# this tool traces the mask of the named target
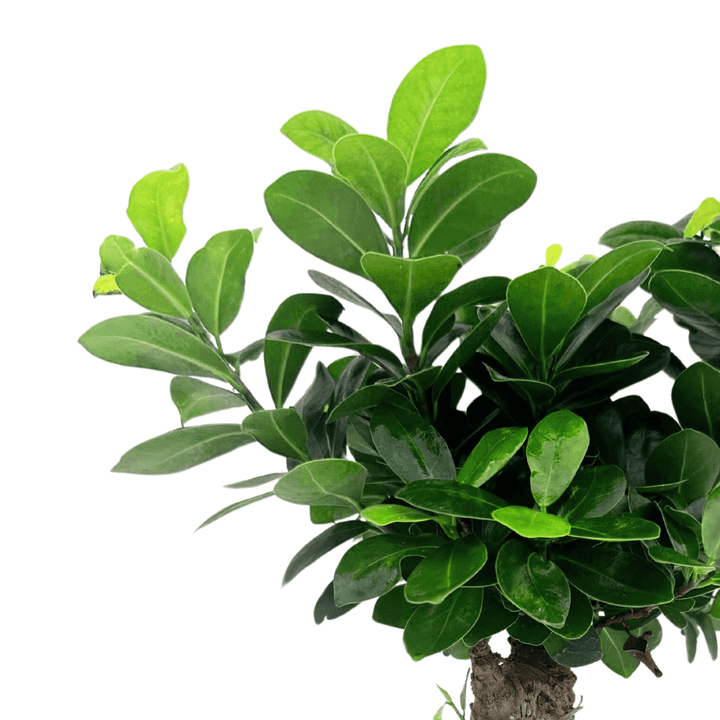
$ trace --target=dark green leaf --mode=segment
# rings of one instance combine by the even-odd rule
[[[198,527],[195,532],[203,527],[204,527],[218,519],[238,509],[254,503],[265,498],[272,496],[275,492],[271,491],[266,493],[234,503],[224,508],[209,518]]]
[[[690,617],[700,628],[705,638],[710,654],[712,660],[716,660],[718,656],[718,642],[715,628],[712,623],[710,615],[700,612],[693,613]]]
[[[333,525],[314,538],[301,548],[289,563],[282,580],[283,586],[296,577],[299,573],[321,557],[340,545],[368,530],[367,523],[360,521],[354,521],[343,522]]]
[[[454,248],[459,248],[492,229],[502,220],[525,203],[535,188],[537,177],[533,170],[524,163],[510,156],[494,153],[485,153],[459,162],[436,179],[427,189],[412,218],[408,234],[409,257],[414,258],[437,255],[444,253],[454,254]],[[493,233],[486,238],[485,246],[492,240]]]
[[[394,587],[388,592],[378,598],[375,603],[372,615],[372,619],[379,623],[398,628],[404,629],[410,617],[417,609],[417,605],[408,602],[405,598],[404,592],[405,586],[403,583]]]
[[[568,667],[579,667],[589,665],[602,659],[603,655],[600,638],[595,628],[591,627],[582,638],[574,639],[565,639],[558,634],[552,633],[543,644],[549,656],[559,664]]]
[[[354,128],[336,116],[326,112],[317,110],[312,110],[298,113],[284,124],[280,131],[296,145],[307,152],[323,160],[333,167],[333,148],[336,142],[343,136],[357,132]]]
[[[631,357],[604,362],[599,362],[571,367],[559,373],[552,378],[552,383],[556,386],[574,379],[584,377],[617,372],[633,366],[649,355],[648,351],[635,353]]]
[[[673,407],[682,427],[695,429],[707,435],[720,445],[720,423],[716,422],[720,415],[720,370],[714,368],[702,361],[692,364],[676,379],[671,392]]]
[[[409,484],[396,493],[395,497],[421,509],[433,512],[459,517],[492,520],[492,512],[499,507],[503,507],[510,504],[500,498],[481,489],[446,480],[433,479],[429,480],[418,480]]]
[[[539,646],[549,637],[552,631],[549,627],[535,620],[528,615],[520,614],[512,625],[507,628],[508,635],[513,638],[526,645]]]
[[[714,567],[712,564],[704,563],[689,557],[673,549],[657,545],[648,548],[648,553],[652,559],[659,563],[676,565],[682,567],[690,567],[705,571],[712,571]]]
[[[381,596],[394,587],[401,579],[400,563],[403,558],[413,556],[424,557],[445,542],[440,536],[427,534],[412,536],[393,534],[384,534],[365,539],[350,548],[343,556],[335,572],[334,584],[335,602],[339,607],[351,603],[359,602]]]
[[[488,555],[486,547],[479,537],[472,534],[446,543],[425,557],[412,572],[405,587],[405,598],[412,603],[425,603],[438,604],[473,577],[486,563]]]
[[[123,455],[111,471],[138,474],[167,474],[183,471],[255,441],[252,436],[242,431],[241,424],[215,424],[176,429],[137,445]]]
[[[440,49],[425,57],[414,66],[404,78],[395,92],[390,107],[387,129],[387,139],[400,150],[408,162],[406,185],[410,185],[435,162],[438,157],[448,146],[475,118],[485,86],[486,70],[483,54],[480,48],[474,45],[459,45]]]
[[[555,538],[570,535],[571,528],[570,523],[563,518],[543,512],[536,511],[524,506],[510,505],[493,511],[492,516],[494,520],[504,525],[523,537],[530,538]]]
[[[679,240],[683,239],[683,233],[673,226],[658,222],[650,221],[632,221],[617,225],[605,232],[598,242],[602,245],[615,248],[642,240],[655,240],[665,243],[669,240]]]
[[[701,524],[688,513],[678,510],[667,503],[659,505],[668,534],[675,550],[693,559],[698,559],[701,534]]]
[[[307,444],[311,460],[322,459],[331,456],[329,445],[327,429],[327,417],[325,409],[331,402],[336,385],[336,383],[322,362],[318,362],[316,366],[316,373],[314,381],[308,388],[302,398],[293,405],[299,414],[307,430]]]
[[[720,562],[720,486],[717,486],[709,495],[705,503],[703,511],[701,527],[701,532],[703,547],[704,551],[708,557],[709,564]]]
[[[240,366],[245,363],[256,359],[262,354],[264,347],[265,340],[262,338],[246,346],[243,350],[229,354],[225,354],[225,358],[232,364],[234,368],[238,371]]]
[[[330,620],[335,619],[345,614],[358,605],[360,603],[351,603],[339,608],[335,603],[333,583],[332,580],[324,590],[317,602],[314,608],[314,619],[316,624],[320,624],[326,619]]]
[[[630,541],[656,539],[660,536],[661,530],[660,526],[653,522],[626,514],[620,515],[597,517],[592,517],[572,520],[572,525],[569,535],[573,537],[601,540],[608,542],[626,542]]]
[[[388,253],[386,240],[371,210],[354,190],[336,177],[312,170],[298,170],[283,175],[265,190],[265,203],[272,220],[285,235],[309,253],[329,263],[366,278],[359,259],[367,252]]]
[[[383,459],[396,474],[407,482],[431,478],[454,480],[456,473],[454,462],[452,455],[445,441],[436,429],[426,420],[416,413],[412,413],[399,407],[380,405],[373,412],[370,428],[374,444]]]
[[[145,176],[133,186],[130,196],[127,214],[133,225],[148,247],[160,252],[170,261],[175,255],[186,232],[182,216],[183,206],[187,196],[189,185],[189,178],[187,170],[183,164],[178,164],[170,169],[153,172]]]
[[[562,627],[553,629],[553,632],[563,638],[573,640],[580,639],[587,633],[591,626],[593,621],[593,608],[591,603],[587,596],[572,585],[570,586],[571,600],[570,607],[566,621]]]
[[[210,238],[205,245],[192,256],[187,268],[186,281],[192,304],[206,329],[215,337],[219,337],[234,321],[240,309],[244,294],[246,273],[252,257],[254,246],[254,238],[248,229],[242,229],[218,233]]]
[[[462,467],[456,479],[458,483],[479,487],[486,482],[504,467],[512,458],[523,444],[528,434],[528,428],[505,427],[495,429],[485,433],[476,445]]]
[[[553,559],[563,571],[569,582],[593,599],[629,608],[660,604],[671,601],[673,597],[673,584],[670,578],[653,563],[638,555],[600,545],[598,546],[573,548],[553,553]]]
[[[182,424],[193,418],[214,412],[236,407],[246,406],[245,402],[238,394],[194,378],[182,376],[176,376],[170,381],[170,392],[172,400],[179,410]]]
[[[686,646],[688,661],[691,664],[695,658],[697,648],[698,628],[696,621],[692,616],[686,615],[687,624],[682,632],[685,636],[686,640]]]
[[[555,397],[556,393],[555,389],[550,385],[544,382],[520,378],[512,378],[504,375],[498,372],[489,365],[485,364],[493,382],[507,382],[520,397],[536,412],[538,407],[549,402]]]
[[[421,604],[407,622],[403,636],[405,647],[409,655],[416,661],[450,647],[470,631],[479,617],[482,609],[483,589],[479,588],[460,587],[438,604]]]
[[[582,518],[596,518],[607,514],[618,504],[625,493],[626,483],[623,471],[615,465],[600,465],[581,469],[575,476],[571,485],[559,500],[561,506],[555,510],[557,514],[570,520],[571,524],[576,520]]]
[[[522,541],[517,539],[510,539],[501,547],[496,559],[496,570],[498,583],[503,593],[518,607],[533,619],[550,626],[560,628],[565,624],[569,612],[571,597],[568,582],[560,568],[553,561],[545,560]]]
[[[333,422],[343,417],[363,409],[374,408],[384,403],[399,408],[408,412],[417,414],[417,410],[412,402],[403,394],[386,386],[378,384],[364,387],[354,393],[338,405],[334,407],[328,418],[328,422]]]
[[[482,640],[506,629],[517,620],[518,614],[505,608],[495,591],[490,587],[484,590],[480,617],[472,628],[463,638],[463,643],[469,647],[472,647]]]

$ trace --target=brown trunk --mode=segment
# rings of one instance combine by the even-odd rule
[[[472,720],[567,720],[574,716],[573,707],[575,700],[574,685],[577,679],[571,669],[558,664],[547,653],[542,645],[536,647],[523,644],[509,636],[511,651],[509,658],[504,658],[491,650],[486,640],[481,641],[469,650],[472,666],[471,686],[475,699],[471,704]]]

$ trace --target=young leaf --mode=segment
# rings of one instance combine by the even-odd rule
[[[528,438],[526,448],[527,461],[531,471],[530,479],[533,496],[540,507],[546,507],[559,499],[571,482],[582,462],[589,446],[589,434],[587,425],[583,419],[569,410],[560,410],[545,416],[533,429]]]
[[[104,360],[123,365],[154,369],[178,375],[190,375],[214,378],[227,381],[230,376],[230,371],[217,353],[188,329],[149,314],[113,317],[94,325],[77,340],[88,352]]]
[[[159,252],[149,248],[141,248],[128,253],[126,262],[114,278],[121,292],[138,304],[154,312],[187,319],[192,316],[192,308],[187,289],[167,258]]]
[[[492,477],[509,462],[526,440],[529,428],[507,427],[494,429],[486,433],[479,441],[462,467],[456,479],[458,483],[479,487]]]
[[[536,511],[523,506],[510,505],[493,511],[492,516],[494,520],[504,525],[523,537],[530,538],[554,538],[566,536],[571,534],[571,527],[569,522],[563,518],[550,514]]]
[[[708,563],[711,564],[720,561],[720,485],[710,493],[705,503],[703,511],[701,527],[703,548],[708,558]]]
[[[284,234],[309,253],[333,265],[366,278],[359,259],[367,252],[388,253],[387,242],[371,210],[354,190],[336,177],[312,170],[299,170],[286,173],[267,188],[264,195],[267,209],[273,221]]]
[[[546,250],[546,265],[551,266],[555,266],[561,256],[562,252],[562,246],[558,244],[551,244]]]
[[[278,409],[256,411],[245,417],[242,424],[243,431],[251,435],[262,445],[272,452],[304,462],[310,461],[310,457],[307,442],[307,430],[298,412],[293,408],[282,408]]]
[[[336,170],[365,201],[369,207],[385,221],[391,229],[398,229],[404,216],[405,180],[407,173],[407,163],[404,156],[396,146],[384,139],[371,135],[358,133],[346,136],[337,141],[333,149],[333,157]]]
[[[370,428],[374,444],[381,456],[393,471],[406,482],[410,482],[430,478],[453,480],[456,474],[454,462],[451,452],[442,436],[429,422],[416,413],[411,413],[398,407],[392,407],[383,404],[377,407],[373,413]]]
[[[213,459],[255,441],[252,436],[242,431],[242,426],[235,424],[216,424],[177,429],[141,443],[126,452],[111,471],[138,474],[168,474],[182,471]]]
[[[175,255],[186,232],[182,216],[183,206],[187,196],[189,185],[189,178],[187,170],[183,164],[179,164],[166,171],[162,170],[150,173],[137,182],[132,189],[127,210],[127,214],[136,230],[147,246],[161,253],[170,261]]]
[[[199,526],[196,528],[195,532],[200,529],[208,525],[218,519],[236,510],[271,496],[275,493],[271,491],[266,493],[234,503],[224,508],[209,518]]]
[[[404,557],[424,557],[445,542],[439,535],[426,534],[413,536],[390,534],[384,534],[364,539],[350,548],[343,556],[336,570],[334,580],[334,591],[335,603],[340,607],[349,603],[359,602],[381,596],[392,589],[402,579],[400,563]]]
[[[476,622],[481,613],[483,592],[482,588],[460,587],[438,604],[424,604],[419,606],[408,621],[403,634],[403,640],[408,654],[416,661],[450,647],[468,633]]]
[[[504,543],[497,554],[495,567],[499,586],[506,597],[533,619],[552,627],[562,627],[565,623],[569,612],[571,599],[569,584],[562,571],[554,562],[543,559],[539,554],[532,551],[522,540],[510,539]]]
[[[405,587],[405,597],[409,602],[417,604],[424,603],[438,604],[473,577],[486,564],[488,553],[485,544],[476,535],[470,534],[463,537],[444,544],[423,559],[408,577]]]
[[[300,148],[326,162],[334,169],[333,154],[333,148],[336,142],[343,136],[357,132],[353,127],[336,116],[326,112],[317,110],[300,112],[288,120],[282,127],[280,131]]]
[[[387,139],[400,149],[407,161],[408,167],[406,185],[411,185],[438,157],[448,146],[472,121],[477,113],[485,85],[486,75],[485,61],[481,49],[474,45],[460,45],[441,49],[430,54],[417,63],[402,80],[393,97],[388,118]]]
[[[414,481],[395,493],[395,497],[423,510],[458,517],[492,520],[492,512],[499,507],[504,507],[510,503],[484,490],[446,480],[431,479]]]
[[[93,298],[98,296],[122,294],[115,280],[115,274],[102,274],[96,281],[93,287]]]
[[[218,233],[211,237],[204,246],[193,255],[187,267],[186,282],[192,304],[206,329],[215,337],[219,337],[235,319],[241,306],[244,293],[245,277],[254,250],[254,239],[249,230],[242,229]]]
[[[356,462],[338,458],[326,458],[302,463],[284,475],[274,487],[275,494],[282,499],[294,503],[329,507],[346,506],[355,509],[359,514],[362,494],[368,472],[366,468]]]
[[[283,587],[297,576],[301,571],[308,567],[314,562],[335,548],[368,530],[368,524],[361,521],[353,520],[334,524],[325,530],[302,547],[289,563],[282,580]]]
[[[418,259],[401,258],[370,252],[361,257],[361,264],[366,274],[382,291],[401,319],[404,327],[411,327],[418,314],[437,298],[452,280],[461,266],[459,259],[451,255],[440,255]]]
[[[535,188],[537,177],[533,170],[517,159],[496,153],[486,153],[459,162],[440,176],[428,188],[413,215],[408,234],[409,257],[414,258],[438,255],[445,253],[454,254],[454,249],[496,226],[507,216],[526,202]],[[475,255],[492,240],[492,234],[481,248],[475,248]]]
[[[714,221],[720,214],[720,203],[713,197],[708,197],[703,200],[697,209],[693,213],[684,230],[683,237],[688,238],[692,238],[695,234],[700,233]]]
[[[172,400],[180,412],[181,424],[184,425],[190,419],[214,412],[236,407],[246,406],[245,402],[238,394],[194,378],[182,376],[176,376],[170,382],[170,392]]]

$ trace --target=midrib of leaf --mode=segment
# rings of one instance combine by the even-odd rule
[[[438,640],[442,635],[445,630],[450,619],[454,614],[453,612],[460,598],[462,591],[458,592],[456,597],[452,600],[451,605],[445,612],[445,619],[443,624],[440,630],[435,637],[433,644],[429,647],[434,647]]]
[[[425,551],[429,548],[436,549],[436,545],[431,544],[421,545],[406,546],[394,551],[383,555],[379,558],[360,569],[366,572],[374,571],[379,565],[384,565],[389,568],[395,567],[396,563],[404,557],[413,553],[417,556],[425,557],[421,551]],[[357,572],[353,574],[357,577]],[[391,563],[389,566],[388,561]]]
[[[292,442],[288,436],[284,433],[278,424],[275,418],[274,414],[270,413],[270,419],[272,424],[275,428],[280,436],[285,440],[290,447],[297,451],[300,456],[304,458],[308,461],[309,459],[308,455],[302,449]]]
[[[310,468],[308,468],[307,472],[310,479],[313,483],[321,492],[323,494],[338,498],[345,501],[349,501],[352,505],[353,508],[357,509],[358,507],[357,503],[351,498],[347,495],[342,495],[335,493],[329,491],[317,482]]]
[[[360,142],[360,146],[366,155],[374,171],[381,188],[385,201],[388,214],[391,220],[390,224],[392,228],[395,228],[397,224],[397,220],[395,216],[394,204],[391,201],[389,193],[386,187],[381,174],[372,156],[362,142]]]
[[[444,211],[437,215],[437,219],[429,228],[425,234],[418,243],[413,254],[417,256],[430,236],[450,212],[468,196],[474,192],[483,185],[506,175],[515,174],[519,172],[518,170],[510,170],[498,174],[486,179],[479,183],[473,186],[465,193],[456,198],[454,202]]]
[[[156,193],[156,205],[159,229],[160,229],[162,243],[167,256],[171,255],[170,249],[167,240],[167,235],[161,213],[160,199],[161,191],[161,182],[158,182]]]
[[[408,159],[408,168],[405,181],[405,185],[407,186],[414,158],[416,153],[420,138],[423,134],[424,128],[433,109],[450,78],[465,61],[461,60],[446,77],[428,108],[428,109],[421,121],[421,124],[412,147],[410,155]]]
[[[414,261],[408,262],[409,269],[406,287],[405,305],[403,313],[403,323],[410,323],[410,311],[411,305],[412,285],[414,264]]]
[[[179,305],[176,299],[171,295],[138,265],[130,260],[129,259],[129,264],[133,266],[138,273],[143,277],[163,295],[170,303],[174,308],[180,312],[182,317],[189,317],[183,307]]]
[[[213,310],[214,312],[215,325],[219,336],[220,333],[220,303],[223,281],[225,277],[225,271],[229,254],[230,253],[226,253],[221,261],[221,265],[219,279],[217,286],[215,301]]]

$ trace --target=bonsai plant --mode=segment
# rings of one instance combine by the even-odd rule
[[[199,527],[270,496],[309,507],[310,521],[324,528],[292,558],[283,580],[288,583],[314,561],[350,541],[314,608],[315,623],[340,617],[367,600],[374,602],[373,620],[402,631],[403,646],[415,661],[439,653],[470,662],[472,719],[569,718],[576,713],[573,669],[599,661],[626,679],[642,664],[660,678],[652,653],[662,638],[662,618],[684,633],[690,663],[701,633],[715,660],[720,616],[720,288],[720,203],[710,197],[675,224],[640,220],[612,227],[598,241],[611,251],[556,268],[562,248],[550,245],[544,266],[517,277],[480,277],[443,292],[462,269],[494,239],[504,218],[522,206],[533,192],[537,175],[519,159],[490,151],[479,138],[451,144],[476,116],[485,84],[485,63],[480,47],[465,45],[439,49],[416,64],[399,85],[390,107],[386,139],[361,133],[336,116],[315,109],[293,116],[281,130],[293,143],[329,164],[330,172],[291,170],[264,190],[268,213],[280,231],[312,255],[378,286],[395,313],[379,310],[346,284],[318,270],[308,274],[324,293],[290,295],[279,304],[263,337],[232,353],[220,341],[242,306],[246,273],[262,228],[219,232],[191,257],[183,282],[171,262],[185,234],[182,211],[190,180],[183,164],[144,176],[131,190],[127,213],[146,248],[125,237],[110,234],[100,246],[101,268],[93,295],[124,294],[149,312],[103,320],[79,337],[83,348],[106,361],[172,373],[170,392],[182,425],[125,452],[112,471],[143,474],[177,473],[254,442],[285,459],[287,470],[226,485],[242,491],[273,484],[272,489],[224,507]],[[340,320],[343,300],[383,317],[396,334],[401,354],[380,346]],[[670,348],[643,335],[664,308],[686,330],[699,361],[686,368]],[[671,376],[674,417],[651,409],[638,394],[612,400],[614,394],[662,371]],[[340,347],[353,353],[316,369],[314,380],[294,406],[284,406],[312,347]],[[273,409],[262,406],[241,377],[241,366],[262,356]],[[186,421],[224,409],[248,406],[243,423],[185,426]],[[650,295],[637,319],[622,304],[638,287]],[[507,630],[510,657],[491,652],[487,639]],[[469,380],[480,391],[464,412],[457,407]],[[428,306],[431,310],[416,347],[414,320]],[[464,717],[466,689],[462,689],[459,709],[444,689],[445,703]],[[433,364],[457,340],[444,364]],[[405,191],[421,178],[408,205]]]

